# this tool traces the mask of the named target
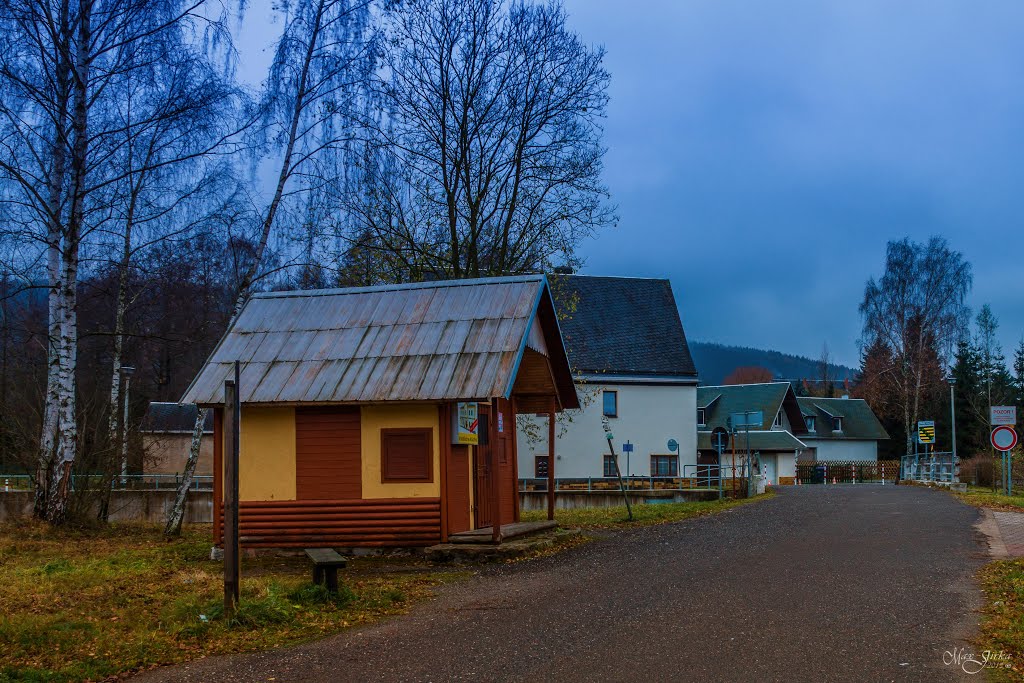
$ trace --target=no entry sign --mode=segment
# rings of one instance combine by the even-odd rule
[[[1013,427],[1006,425],[1001,425],[992,430],[991,435],[991,443],[996,450],[1004,452],[1012,450],[1016,445],[1018,441],[1018,436]]]

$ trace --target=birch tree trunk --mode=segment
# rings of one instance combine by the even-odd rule
[[[44,408],[36,470],[33,515],[40,520],[46,518],[59,417],[59,381],[63,282],[60,263],[61,223],[61,208],[66,170],[65,114],[70,95],[70,70],[66,59],[60,58],[55,73],[56,96],[54,109],[56,114],[52,144],[52,163],[48,180],[46,258],[49,290],[48,297],[47,383],[44,401]],[[69,7],[66,1],[61,4],[59,17],[61,36],[67,37]]]
[[[166,537],[176,537],[180,535],[189,490],[192,483],[196,466],[200,453],[201,441],[208,409],[200,407],[198,410],[192,438],[190,450],[176,497],[164,531]],[[218,514],[217,509],[218,501],[214,501],[214,514]]]
[[[64,232],[63,249],[61,253],[62,276],[61,345],[59,356],[60,366],[58,389],[59,403],[58,417],[59,427],[56,453],[48,491],[47,518],[51,524],[60,525],[67,520],[72,470],[77,453],[78,436],[76,407],[77,325],[77,282],[79,262],[80,239],[84,222],[84,197],[86,184],[88,141],[89,86],[92,37],[91,16],[91,0],[80,0],[77,33],[76,60],[73,83],[74,107],[72,118],[73,142],[70,161],[71,203],[68,222]]]

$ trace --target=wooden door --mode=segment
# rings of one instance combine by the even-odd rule
[[[481,443],[474,447],[474,459],[475,487],[474,498],[475,504],[474,513],[474,524],[475,528],[490,526],[492,518],[492,508],[493,490],[491,476],[491,453],[488,436],[490,411],[488,405],[480,404],[478,413],[479,423],[478,427]]]
[[[446,496],[446,516],[449,535],[471,529],[470,492],[471,483],[469,455],[470,447],[465,445],[452,445],[448,450],[445,464]]]

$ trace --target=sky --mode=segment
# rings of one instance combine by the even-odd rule
[[[857,366],[861,320],[858,310],[867,277],[881,276],[887,241],[907,236],[919,241],[941,234],[974,265],[975,283],[968,303],[975,309],[988,302],[1001,323],[1000,338],[1008,356],[1024,334],[1022,199],[1024,195],[1024,4],[1018,0],[774,0],[770,3],[747,0],[565,0],[570,27],[587,43],[604,47],[611,83],[605,133],[605,178],[618,209],[619,225],[582,244],[585,274],[670,278],[688,338],[778,350],[817,358],[826,342],[835,361]],[[252,2],[239,35],[240,77],[257,82],[263,75],[278,24],[268,21],[270,2]]]

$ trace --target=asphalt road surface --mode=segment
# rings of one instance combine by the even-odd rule
[[[707,518],[610,534],[581,548],[537,561],[484,569],[471,579],[443,588],[438,598],[407,615],[310,644],[256,654],[219,657],[147,673],[139,678],[148,681],[925,681],[978,679],[943,663],[943,652],[964,644],[975,632],[981,596],[972,576],[988,557],[975,528],[978,512],[943,493],[910,487],[864,485],[785,488],[777,497]]]

